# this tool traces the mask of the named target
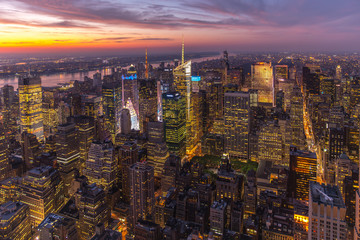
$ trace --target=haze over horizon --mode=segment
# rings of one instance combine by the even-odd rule
[[[232,52],[247,51],[360,51],[359,41],[360,37],[360,1],[350,0],[345,2],[320,0],[315,2],[308,0],[298,1],[290,0],[222,0],[185,0],[173,2],[159,0],[149,1],[82,0],[0,0],[0,54],[47,54],[51,55],[62,54],[97,54],[101,55],[113,53],[132,54],[142,53],[146,47],[153,53],[173,53],[179,51],[182,35],[185,36],[186,52],[219,51],[226,49]]]

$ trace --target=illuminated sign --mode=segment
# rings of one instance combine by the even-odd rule
[[[192,76],[191,79],[192,81],[196,81],[197,82],[201,81],[201,77],[199,76]]]
[[[137,74],[133,74],[135,75],[126,76],[122,75],[122,79],[125,80],[136,80],[137,78]]]

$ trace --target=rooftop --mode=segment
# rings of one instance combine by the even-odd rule
[[[54,213],[49,213],[43,221],[39,224],[38,229],[46,228],[51,229],[57,227],[61,225],[68,225],[72,221],[71,219],[64,216],[59,215]]]
[[[344,202],[338,186],[334,186],[322,184],[320,184],[316,182],[310,181],[310,190],[311,198],[313,202],[318,202],[316,203],[321,204],[335,206],[341,208],[345,208],[345,204]]]
[[[1,205],[0,206],[0,222],[1,224],[5,224],[5,222],[10,220],[13,216],[15,216],[18,211],[22,208],[27,206],[27,205],[21,202],[14,202],[10,201]]]

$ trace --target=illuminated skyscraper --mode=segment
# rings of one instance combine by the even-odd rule
[[[352,175],[352,170],[353,164],[352,162],[347,155],[343,153],[344,154],[340,154],[336,159],[335,164],[335,185],[337,185],[343,197],[344,195],[345,197],[345,192],[344,183],[345,177],[349,176],[350,178]]]
[[[63,205],[64,201],[64,194],[63,183],[61,179],[60,175],[58,171],[49,166],[42,166],[44,167],[33,168],[32,170],[28,171],[26,176],[24,177],[20,186],[22,193],[21,198],[21,202],[29,205],[30,209],[30,215],[31,223],[33,227],[37,227],[49,213],[59,211]]]
[[[198,146],[199,139],[196,135],[198,134],[196,127],[197,122],[198,124],[198,119],[196,119],[194,111],[195,111],[196,100],[194,101],[192,88],[191,67],[191,61],[187,61],[173,70],[175,91],[177,91],[186,101],[186,154],[191,156],[196,150]]]
[[[122,145],[121,145],[118,152],[119,156],[121,176],[122,194],[122,200],[127,203],[130,201],[130,185],[129,172],[130,166],[131,166],[137,162],[138,162],[139,158],[139,148],[135,142],[126,142]]]
[[[355,218],[354,235],[354,240],[359,240],[360,238],[360,189],[357,189],[356,192],[355,212]],[[359,181],[360,179],[360,174],[359,176]],[[360,168],[360,165],[359,166]]]
[[[4,180],[5,179],[10,176],[11,167],[9,161],[8,143],[4,132],[2,128],[2,126],[0,126],[0,181]]]
[[[334,239],[343,240],[348,239],[347,232],[347,225],[345,219],[346,212],[346,208],[341,194],[338,187],[329,185],[320,184],[316,182],[310,181],[309,200],[309,220],[308,239]]]
[[[19,202],[13,202],[11,201],[0,205],[0,217],[1,221],[0,234],[0,239],[7,239],[26,240],[31,239],[31,227],[29,213],[29,205]]]
[[[18,98],[15,93],[14,88],[13,86],[9,85],[5,85],[5,86],[1,88],[2,94],[2,105],[3,121],[3,125],[4,129],[8,136],[9,137],[13,138],[16,136],[14,136],[18,128],[17,120],[19,112]]]
[[[25,131],[29,133],[33,134],[37,137],[40,142],[44,140],[43,126],[42,107],[42,94],[41,81],[40,77],[25,77],[27,78],[20,77],[18,83],[19,98],[20,110],[20,124],[21,132]]]
[[[76,171],[79,170],[80,158],[79,144],[78,137],[78,131],[74,123],[68,123],[58,126],[58,131],[56,135],[56,150],[57,162],[59,165],[59,171],[64,183],[64,191],[67,197],[71,182],[74,178]]]
[[[250,92],[226,92],[224,99],[224,119],[225,127],[224,131],[225,151],[227,153],[231,156],[237,157],[243,160],[248,160],[249,150],[249,135],[250,119],[249,115],[250,107]]]
[[[79,210],[79,236],[81,240],[87,240],[91,238],[95,232],[95,226],[101,223],[106,227],[108,226],[108,222],[110,218],[110,212],[109,207],[106,201],[105,193],[103,189],[99,187],[94,184],[82,186],[76,193],[76,205]]]
[[[155,195],[154,194],[154,168],[148,165],[147,162],[138,162],[130,167],[130,203],[130,224],[134,227],[139,219],[144,220],[153,220],[154,216]]]
[[[106,192],[114,186],[117,176],[118,168],[118,164],[117,159],[114,153],[114,149],[113,145],[111,141],[107,141],[102,143],[98,141],[92,143],[89,150],[88,157],[85,164],[84,175],[87,177],[90,184],[94,183],[98,186],[101,186]]]
[[[275,79],[277,80],[281,79],[286,80],[284,79],[289,79],[288,74],[289,70],[288,72],[288,66],[286,65],[275,65]]]
[[[186,139],[186,99],[177,92],[171,93],[164,93],[162,98],[163,100],[163,119],[165,130],[165,139],[169,149],[169,152],[178,156],[182,159],[185,157],[186,149],[185,143]]]
[[[264,160],[265,161],[270,161],[274,162],[274,164],[278,165],[285,164],[283,161],[284,154],[283,147],[282,135],[280,127],[277,123],[269,123],[263,125],[260,130],[258,140],[258,160],[260,161]]]
[[[303,201],[308,201],[309,193],[309,181],[317,181],[317,158],[315,153],[298,150],[293,146],[290,152],[290,162],[289,185],[289,193],[294,196],[290,196]]]
[[[272,63],[262,62],[256,62],[258,63],[252,65],[251,68],[251,74],[252,80],[251,85],[253,89],[257,89],[258,90],[259,102],[262,103],[267,103],[272,105],[274,102],[274,89],[273,68],[271,64]]]
[[[95,119],[99,116],[103,115],[102,114],[102,110],[101,97],[94,95],[85,95],[83,96],[81,101],[83,105],[83,109],[82,111],[85,116],[93,117]]]
[[[103,111],[107,128],[111,135],[113,140],[115,140],[115,137],[118,132],[119,134],[120,128],[120,112],[122,108],[121,96],[122,92],[121,89],[121,85],[116,83],[104,83],[102,87],[102,93]]]
[[[157,120],[157,88],[156,81],[152,79],[147,79],[145,80],[140,80],[138,81],[139,89],[139,122],[140,130],[142,133],[146,132],[147,122]]]
[[[337,65],[336,69],[336,73],[335,77],[337,80],[341,80],[342,76],[342,70],[340,65]]]
[[[78,130],[78,140],[80,155],[79,170],[81,174],[82,172],[85,167],[85,162],[88,158],[88,153],[90,146],[93,141],[95,132],[94,121],[94,119],[90,117],[84,116],[76,116],[71,118],[71,122],[74,122]]]
[[[292,144],[296,146],[297,148],[302,150],[305,149],[306,142],[305,141],[304,123],[303,120],[303,97],[301,91],[301,89],[297,86],[295,86],[293,90],[290,105],[290,123],[292,131]]]
[[[328,131],[328,142],[327,151],[324,153],[327,155],[325,159],[325,165],[324,167],[326,176],[326,180],[327,184],[335,184],[336,166],[336,159],[344,152],[346,136],[345,138],[345,132],[343,128],[329,128]]]
[[[149,122],[148,125],[148,149],[147,147],[148,161],[149,165],[153,167],[154,169],[154,175],[157,177],[161,177],[161,173],[162,173],[165,162],[168,159],[169,155],[168,148],[165,141],[164,124],[163,122]]]

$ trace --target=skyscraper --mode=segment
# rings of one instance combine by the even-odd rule
[[[88,158],[88,154],[90,146],[94,139],[95,131],[94,120],[92,117],[84,116],[76,116],[71,118],[71,122],[75,123],[76,126],[78,130],[78,139],[80,155],[80,161],[78,166],[79,168],[80,173],[83,173],[82,172],[85,167],[85,162]]]
[[[119,156],[121,176],[122,194],[122,200],[127,203],[129,203],[130,199],[130,177],[129,179],[130,173],[129,174],[130,169],[130,165],[131,166],[137,162],[138,162],[139,158],[139,148],[136,142],[131,142],[129,141],[124,143],[124,144],[120,146],[118,152]]]
[[[130,182],[130,220],[130,224],[134,227],[139,219],[144,220],[152,220],[154,217],[154,207],[155,203],[154,186],[154,168],[148,165],[147,162],[138,162],[130,167],[130,176],[129,174]]]
[[[108,226],[108,222],[110,218],[110,211],[106,199],[104,190],[94,184],[81,186],[81,188],[77,191],[76,196],[76,205],[79,210],[79,233],[80,239],[85,240],[89,239],[95,232],[95,228],[100,222],[106,227]]]
[[[75,240],[79,239],[75,223],[75,220],[64,216],[53,213],[49,213],[46,217],[39,225],[38,227],[39,239],[44,240],[62,239],[71,240]]]
[[[58,131],[56,135],[56,150],[57,162],[59,165],[59,171],[64,183],[64,191],[67,197],[70,185],[75,176],[75,172],[79,170],[80,158],[79,144],[78,137],[78,131],[74,123],[68,123],[58,126]]]
[[[174,83],[175,89],[181,96],[185,98],[186,102],[186,154],[191,155],[195,152],[198,145],[199,139],[195,136],[198,134],[195,127],[198,119],[195,118],[195,108],[194,106],[196,103],[193,98],[192,86],[191,77],[191,61],[187,61],[174,69],[173,73],[174,75]]]
[[[347,226],[345,221],[346,209],[344,202],[338,187],[329,185],[320,184],[316,182],[310,181],[309,200],[309,220],[308,239],[334,239],[343,240],[347,239]]]
[[[301,89],[297,86],[296,85],[293,89],[290,105],[290,123],[292,131],[292,142],[290,142],[294,145],[299,149],[304,150],[306,145],[305,138],[304,125],[303,118],[304,120],[303,103],[303,95],[302,97]]]
[[[147,122],[157,120],[157,88],[156,81],[153,79],[146,79],[144,80],[139,80],[138,82],[139,88],[138,86],[139,92],[139,123],[141,133],[146,132]]]
[[[279,125],[275,122],[269,122],[271,123],[264,124],[261,128],[259,133],[258,142],[258,160],[261,161],[261,160],[270,161],[274,162],[274,164],[279,165],[283,164],[286,165],[283,161],[284,154],[283,147],[283,142],[282,133]]]
[[[307,93],[311,95],[315,94],[315,95],[320,93],[320,80],[321,70],[320,66],[315,65],[311,65],[307,64],[307,65],[303,67],[303,83],[305,87]]]
[[[30,209],[30,218],[32,226],[36,227],[42,222],[46,215],[52,212],[58,212],[63,205],[64,199],[64,194],[63,183],[61,179],[60,175],[58,171],[49,166],[44,166],[42,167],[34,168],[27,172],[27,175],[23,179],[20,186],[22,193],[21,198],[21,202],[29,205]]]
[[[163,122],[149,122],[148,125],[148,149],[147,147],[148,161],[149,165],[153,167],[154,169],[154,173],[156,177],[161,177],[161,174],[164,167],[165,161],[168,159],[169,155],[168,148],[165,141],[164,125]]]
[[[237,157],[243,160],[248,160],[249,150],[249,135],[250,119],[249,115],[250,107],[250,92],[226,92],[224,100],[224,119],[225,127],[224,131],[225,151],[227,153],[231,156]]]
[[[290,162],[289,185],[289,194],[294,195],[290,197],[294,197],[296,199],[304,201],[308,201],[309,193],[309,181],[317,181],[317,157],[315,153],[298,150],[294,146],[290,152]]]
[[[118,170],[118,163],[115,154],[113,145],[111,141],[100,142],[95,140],[91,145],[89,151],[88,158],[85,164],[84,175],[87,177],[90,184],[94,183],[98,186],[101,186],[106,192],[113,187],[116,181]]]
[[[23,132],[21,135],[21,141],[22,155],[23,157],[26,170],[29,170],[36,166],[40,165],[37,161],[37,159],[41,154],[40,144],[38,140],[34,134]]]
[[[0,239],[7,239],[26,240],[31,239],[31,227],[29,213],[29,205],[19,202],[13,202],[11,201],[0,205],[0,217],[1,221],[0,234]]]
[[[257,89],[258,90],[259,98],[259,102],[262,103],[273,104],[274,102],[274,89],[273,68],[271,64],[272,63],[262,62],[257,62],[251,66],[251,74],[252,80],[251,85],[253,89]]]
[[[116,133],[117,134],[120,130],[120,112],[122,108],[122,99],[121,95],[122,93],[121,89],[121,85],[116,83],[104,83],[102,87],[102,94],[103,110],[107,127],[111,135],[113,140],[115,140]]]
[[[178,156],[182,159],[185,157],[186,149],[185,143],[186,139],[186,99],[177,92],[173,92],[171,93],[164,93],[162,99],[163,97],[163,119],[165,130],[165,140],[169,149],[169,152]]]
[[[1,125],[0,127],[0,181],[4,180],[5,178],[9,177],[10,171],[11,171],[11,167],[9,162],[9,158],[8,145],[6,137],[3,129]]]
[[[120,115],[120,129],[122,134],[129,134],[131,130],[131,118],[129,109],[124,108],[124,109],[121,110]]]
[[[19,100],[20,108],[20,124],[21,132],[25,131],[29,133],[33,134],[37,137],[39,141],[43,141],[44,139],[43,125],[42,106],[42,94],[41,81],[40,77],[20,77],[18,81]]]

